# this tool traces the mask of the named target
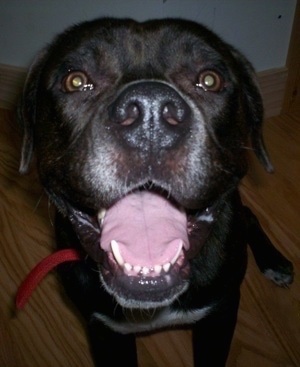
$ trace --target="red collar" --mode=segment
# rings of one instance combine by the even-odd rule
[[[48,256],[39,262],[30,272],[19,287],[16,298],[16,305],[17,309],[22,309],[25,305],[30,297],[32,293],[45,276],[54,268],[58,265],[64,262],[77,261],[82,260],[82,254],[78,250],[74,249],[64,249],[56,252]]]

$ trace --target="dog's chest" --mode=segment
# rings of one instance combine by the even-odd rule
[[[174,310],[169,307],[165,307],[158,310],[138,310],[132,309],[124,310],[124,316],[123,320],[116,320],[106,315],[99,313],[94,313],[91,317],[100,321],[115,331],[123,334],[132,333],[146,332],[151,330],[180,325],[191,324],[201,319],[209,314],[213,308],[213,306],[207,306],[202,308],[189,311]]]

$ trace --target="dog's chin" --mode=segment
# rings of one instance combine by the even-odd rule
[[[129,275],[122,273],[122,270],[112,273],[99,265],[100,280],[107,292],[113,296],[119,305],[126,308],[149,309],[157,308],[167,306],[173,302],[183,293],[187,290],[189,282],[188,283],[189,266],[187,265],[178,270],[175,266],[166,273],[154,276],[133,275]]]

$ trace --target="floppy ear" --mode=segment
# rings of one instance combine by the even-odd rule
[[[30,163],[32,159],[34,147],[34,135],[33,133],[36,115],[36,99],[37,91],[40,79],[41,70],[47,53],[47,49],[44,49],[37,55],[29,69],[26,80],[24,85],[23,92],[21,99],[18,106],[17,114],[18,120],[22,130],[23,134],[23,141],[21,153],[21,159],[19,168],[19,172],[23,174],[27,173]]]
[[[262,125],[264,116],[263,103],[257,79],[254,69],[248,60],[236,50],[232,48],[232,53],[239,64],[239,68],[242,92],[243,93],[242,102],[246,120],[249,128],[252,147],[257,157],[268,173],[273,172],[273,167],[265,147],[262,132]]]

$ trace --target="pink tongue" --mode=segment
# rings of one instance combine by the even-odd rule
[[[171,261],[176,254],[181,240],[185,249],[188,247],[187,220],[185,212],[180,210],[171,204],[168,200],[157,194],[146,191],[139,191],[128,195],[119,201],[106,212],[102,230],[101,241],[101,248],[106,251],[111,251],[111,241],[114,240],[118,242],[121,255],[124,261],[132,265],[151,267],[157,264],[161,265]]]

